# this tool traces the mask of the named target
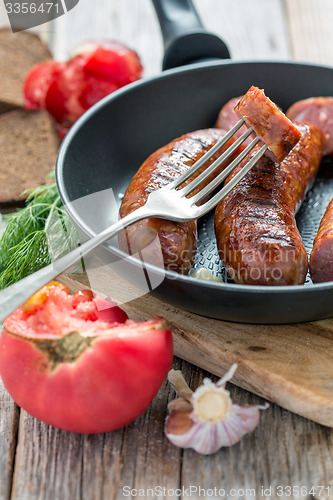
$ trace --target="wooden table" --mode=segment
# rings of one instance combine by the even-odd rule
[[[192,498],[224,498],[222,489],[233,498],[333,498],[333,430],[314,423],[273,405],[264,413],[257,429],[238,444],[208,457],[201,456],[190,450],[183,451],[171,445],[164,436],[163,429],[167,403],[173,394],[166,382],[149,409],[138,419],[126,428],[112,433],[97,435],[77,435],[57,430],[34,419],[15,405],[2,386],[0,388],[0,500],[106,500],[127,498],[127,491],[159,487],[165,488],[163,498],[185,498],[191,494]],[[195,0],[196,5],[206,27],[224,37],[235,59],[296,59],[333,65],[333,5],[331,0]],[[84,39],[108,37],[121,40],[137,50],[143,61],[146,76],[158,73],[161,65],[162,47],[159,29],[150,0],[80,0],[79,6],[53,24],[40,27],[39,32],[50,42],[57,57],[64,58],[71,48]],[[175,367],[182,370],[193,389],[207,373],[179,359],[175,359]],[[230,386],[232,398],[239,403],[262,403],[261,399],[234,386]],[[305,486],[309,491],[312,486],[323,486],[322,494],[317,487],[316,494],[290,495],[287,489],[282,493],[278,486]],[[148,498],[159,498],[159,490],[145,492]],[[0,3],[0,24],[6,22],[6,16]],[[143,496],[143,491],[136,491],[130,497]],[[203,489],[200,493],[194,487]]]

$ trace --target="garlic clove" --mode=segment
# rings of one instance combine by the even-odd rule
[[[185,434],[190,431],[193,425],[193,421],[190,416],[192,411],[172,411],[168,416],[165,423],[165,430],[166,434],[174,435],[176,436]]]
[[[238,365],[233,365],[229,371],[216,384],[206,377],[202,385],[192,393],[180,371],[169,374],[169,379],[173,384],[181,397],[171,402],[168,406],[170,413],[166,420],[165,433],[168,439],[175,445],[182,448],[192,448],[200,454],[208,455],[216,452],[222,447],[228,447],[238,442],[247,433],[253,431],[259,422],[261,409],[265,409],[270,405],[260,406],[240,406],[232,403],[229,392],[224,387],[227,381],[231,379]]]
[[[209,380],[209,384],[206,378],[205,384],[201,386],[193,393],[192,400],[193,410],[192,417],[195,422],[209,423],[213,424],[218,422],[225,418],[231,410],[232,406],[232,401],[229,392],[222,387],[218,387]]]
[[[233,404],[231,410],[226,419],[225,419],[218,423],[218,439],[221,447],[231,446],[239,442],[244,435],[254,430],[258,425],[260,418],[259,406],[240,406]]]

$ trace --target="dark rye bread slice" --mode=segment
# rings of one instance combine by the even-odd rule
[[[45,111],[29,112],[22,110],[17,110],[0,116],[0,204],[13,204],[24,199],[21,195],[24,190],[34,188],[48,181],[48,175],[55,165],[59,142],[51,120]]]
[[[0,113],[4,113],[20,107],[24,107],[23,94],[22,90],[25,77],[30,69],[36,64],[51,58],[52,56],[48,49],[38,36],[26,31],[19,32],[14,34],[9,28],[0,29]]]

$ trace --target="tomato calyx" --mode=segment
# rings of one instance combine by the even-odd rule
[[[35,346],[46,355],[51,365],[51,372],[60,364],[65,363],[73,363],[92,345],[92,338],[82,336],[79,332],[73,331],[64,336],[57,339],[45,339],[41,340],[35,339]]]
[[[49,363],[45,363],[45,369],[50,368],[50,371],[54,371],[59,364],[66,363],[74,363],[87,349],[91,347],[95,337],[83,336],[80,332],[74,331],[58,338],[51,338],[47,339],[43,338],[37,339],[39,338],[24,337],[24,339],[32,344],[45,355]],[[3,330],[9,335],[18,338],[22,338],[22,336],[9,330],[4,326]]]

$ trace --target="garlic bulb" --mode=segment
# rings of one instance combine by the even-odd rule
[[[230,393],[225,389],[226,382],[232,378],[237,368],[235,363],[226,374],[216,384],[206,377],[202,385],[193,392],[189,388],[181,372],[173,370],[169,372],[168,378],[180,396],[168,405],[169,413],[165,426],[165,433],[168,439],[175,445],[182,448],[192,448],[199,453],[207,455],[214,453],[222,447],[230,446],[238,442],[246,433],[250,432],[258,425],[260,416],[259,410],[268,408],[268,404],[264,406],[240,406],[233,403],[230,397]]]
[[[204,267],[202,267],[197,269],[189,276],[192,278],[209,281],[214,282],[222,282],[224,281],[220,278],[216,276],[208,269]]]

